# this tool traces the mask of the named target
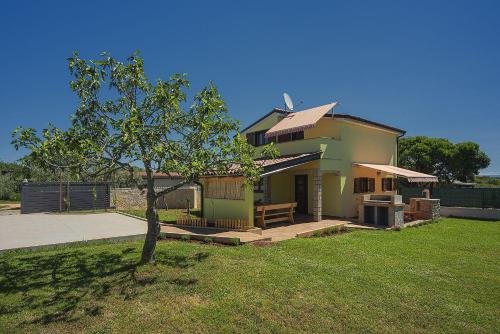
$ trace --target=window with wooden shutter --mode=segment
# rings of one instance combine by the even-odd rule
[[[368,187],[367,192],[375,192],[375,179],[373,178],[369,178],[368,181]]]
[[[304,138],[304,131],[300,131],[292,133],[292,141],[297,140],[305,139]]]
[[[290,133],[286,133],[286,134],[279,135],[278,137],[278,141],[279,143],[284,142],[292,141],[291,140],[291,135]]]
[[[255,146],[255,134],[253,133],[247,133],[247,136],[246,134],[248,144],[253,145],[251,146]]]
[[[255,141],[255,146],[259,146],[263,145],[267,143],[267,141],[265,137],[265,133],[268,131],[266,130],[262,131],[259,131],[254,133]]]
[[[364,177],[360,178],[355,178],[354,181],[354,193],[361,193],[374,192],[375,190],[375,179],[373,178],[369,178]]]
[[[382,191],[393,191],[395,188],[394,183],[394,179],[392,178],[382,178]]]

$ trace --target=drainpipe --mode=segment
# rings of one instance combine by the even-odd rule
[[[204,203],[203,205],[204,191],[203,185],[202,183],[198,181],[194,181],[193,183],[194,183],[199,186],[200,186],[200,190],[201,202],[200,204],[201,218],[204,218]]]
[[[399,139],[405,135],[405,133],[400,134],[402,135],[397,136],[396,141],[397,146],[396,155],[396,167],[399,167],[399,161],[398,163],[399,157]]]

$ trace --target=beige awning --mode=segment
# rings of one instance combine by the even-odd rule
[[[298,112],[290,113],[290,114],[267,131],[265,135],[267,138],[293,132],[301,131],[305,129],[314,127],[317,122],[334,107],[338,103],[334,102],[329,104]]]
[[[374,164],[359,163],[355,163],[354,165],[361,166],[397,175],[406,178],[409,182],[413,183],[422,182],[438,182],[438,178],[435,176],[418,172],[390,165]]]

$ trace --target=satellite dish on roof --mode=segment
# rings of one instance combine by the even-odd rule
[[[294,108],[292,100],[290,96],[285,92],[284,94],[283,92],[283,96],[285,104],[285,109],[289,109],[289,110],[293,111],[293,107]]]

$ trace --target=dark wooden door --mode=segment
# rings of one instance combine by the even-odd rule
[[[295,200],[297,203],[296,212],[304,214],[308,214],[308,179],[307,175],[295,175]]]

